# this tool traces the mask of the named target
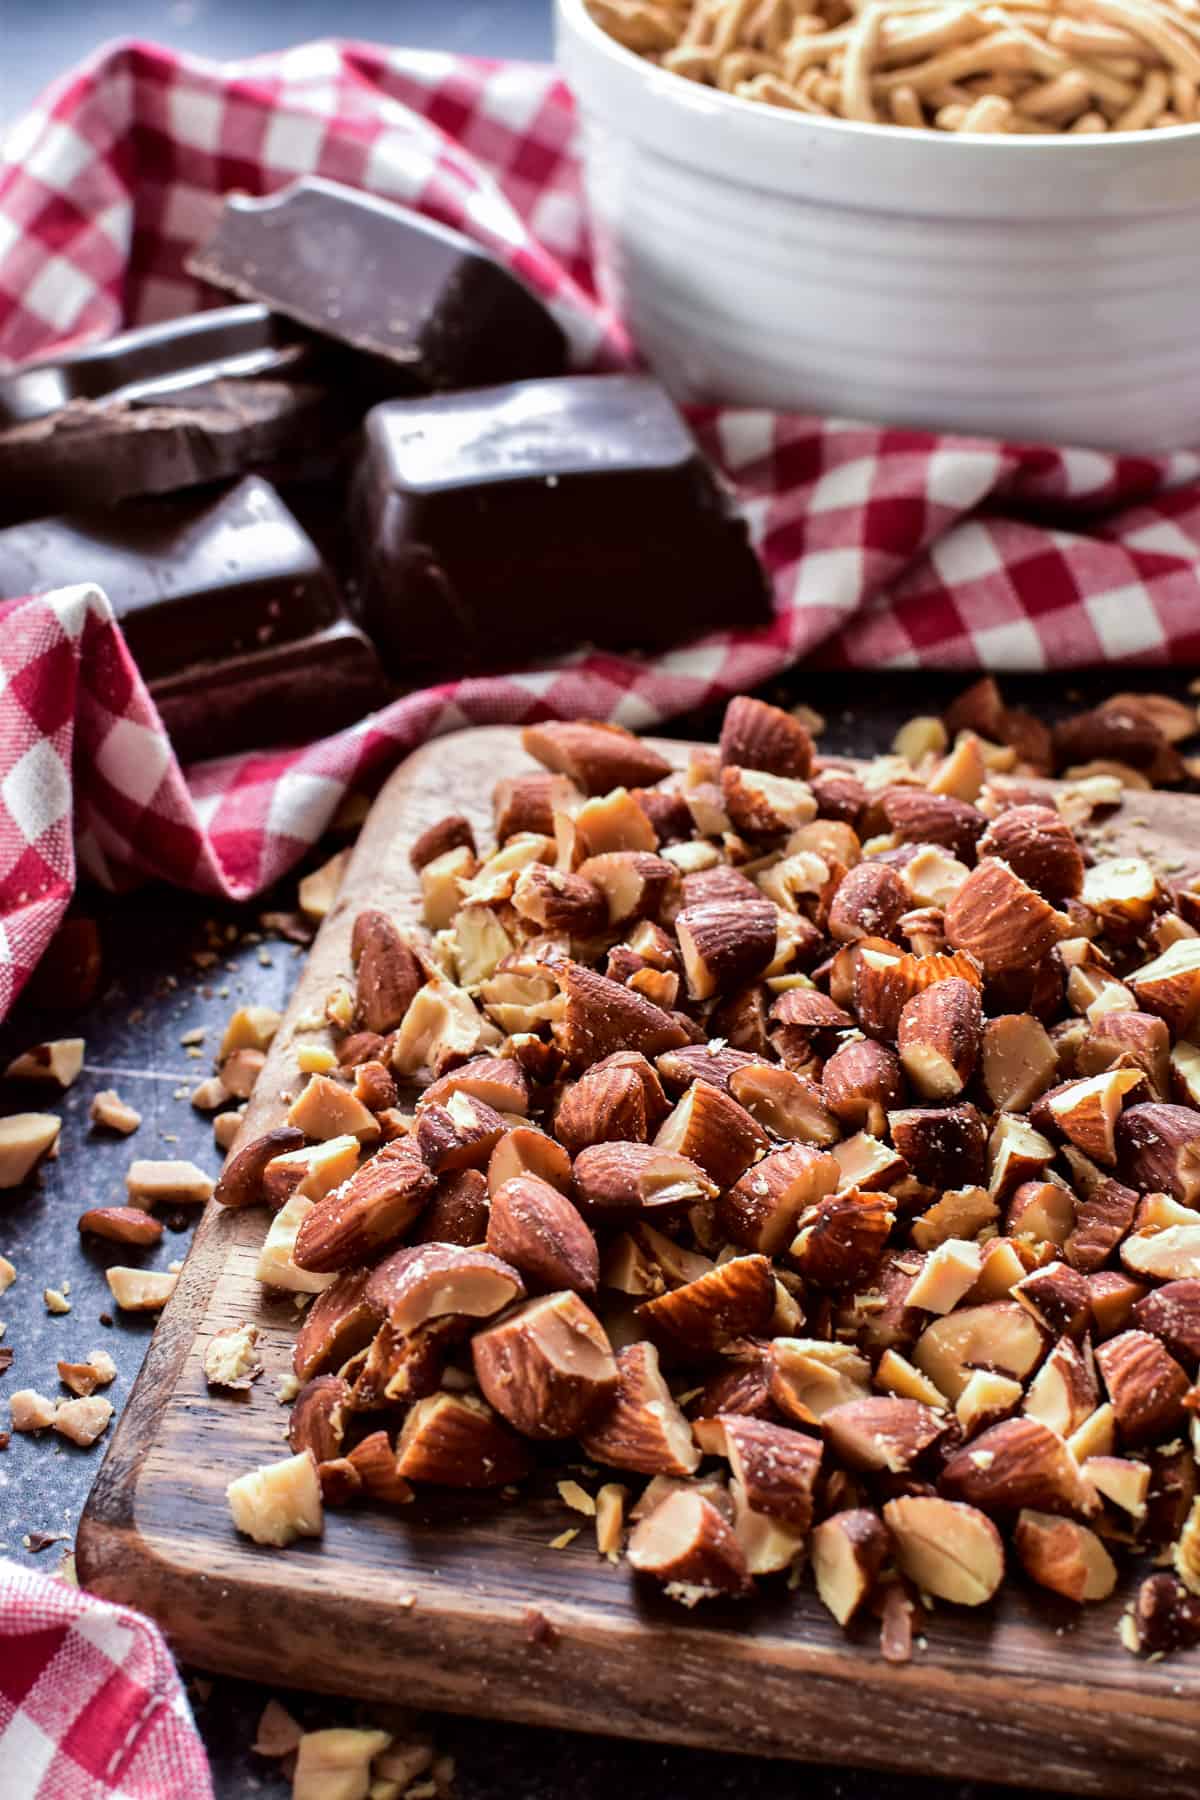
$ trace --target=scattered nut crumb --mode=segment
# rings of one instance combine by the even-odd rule
[[[98,1091],[91,1104],[90,1115],[92,1123],[127,1136],[132,1133],[141,1125],[141,1114],[122,1100],[114,1089]]]
[[[53,1315],[63,1315],[69,1313],[72,1309],[69,1301],[61,1290],[47,1287],[43,1292],[43,1298],[47,1311]]]

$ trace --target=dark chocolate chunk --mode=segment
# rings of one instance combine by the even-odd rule
[[[344,613],[334,582],[316,548],[268,482],[248,476],[231,489],[133,502],[109,510],[40,519],[0,531],[0,598],[10,598],[90,581],[103,587],[181,756],[216,755],[265,743],[306,740],[361,716],[384,697],[387,689],[372,645]]]
[[[260,375],[291,363],[304,334],[262,305],[242,304],[186,316],[117,334],[101,343],[65,352],[53,359],[30,364],[0,378],[0,429],[55,413],[73,402],[106,400],[130,403],[173,396],[192,386],[206,386],[223,377]]]
[[[364,621],[391,672],[511,661],[584,642],[615,648],[658,648],[720,625],[750,625],[770,616],[766,586],[745,530],[662,386],[648,376],[612,375],[557,378],[380,405],[366,419],[366,448],[355,480],[352,520]]]
[[[408,209],[322,178],[306,177],[262,199],[234,193],[227,196],[214,236],[188,259],[189,271],[219,288],[261,302],[319,333],[402,366],[415,390],[464,386],[558,373],[565,365],[565,337],[545,307],[522,283],[471,240]]]
[[[330,444],[353,430],[358,415],[341,394],[315,382],[272,377],[221,380],[184,390],[176,398],[145,403],[135,400],[75,400],[59,411],[0,431],[0,525],[32,518],[83,503],[90,509],[230,478],[257,466],[275,473],[307,472],[309,459],[327,454]]]

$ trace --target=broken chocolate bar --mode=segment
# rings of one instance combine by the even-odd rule
[[[503,662],[587,642],[614,648],[657,648],[721,625],[757,623],[769,616],[768,591],[744,529],[665,390],[649,376],[568,376],[380,405],[367,416],[365,449],[355,482],[352,512],[363,618],[391,673]]]
[[[543,304],[498,262],[468,238],[413,211],[334,182],[308,176],[262,199],[238,193],[228,194],[214,236],[187,261],[189,272],[225,291],[258,301],[319,333],[400,366],[414,390],[462,387],[558,373],[565,365],[565,337]]]
[[[305,476],[321,466],[357,425],[367,407],[397,390],[384,365],[316,344],[292,324],[250,305],[211,311],[124,333],[106,342],[0,377],[0,525],[74,508],[83,494],[90,508],[224,479],[255,470],[269,474]]]
[[[333,579],[312,542],[268,482],[248,476],[232,488],[138,501],[108,510],[39,519],[0,532],[0,598],[14,598],[90,581],[103,587],[181,756],[214,755],[272,742],[308,739],[359,717],[387,692],[378,660],[368,639],[346,618]]]

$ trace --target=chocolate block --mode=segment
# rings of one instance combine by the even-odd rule
[[[362,715],[386,695],[385,681],[372,645],[345,616],[335,584],[317,549],[268,483],[249,476],[230,489],[133,502],[109,510],[38,519],[0,532],[0,599],[86,582],[100,584],[110,599],[131,649],[182,755],[218,755],[255,744],[312,738]]]
[[[745,532],[680,416],[661,386],[648,376],[613,375],[558,378],[381,405],[367,416],[365,450],[355,479],[352,516],[363,619],[391,672],[502,663],[585,642],[616,648],[657,648],[723,624],[749,625],[769,617],[768,591]]]
[[[408,209],[322,178],[306,177],[262,199],[235,193],[227,196],[214,236],[188,259],[188,271],[224,290],[257,301],[325,336],[388,360],[404,371],[414,391],[468,386],[557,373],[565,366],[565,339],[549,312],[523,284],[471,240]]]

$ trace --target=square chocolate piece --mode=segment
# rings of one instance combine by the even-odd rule
[[[651,650],[720,626],[753,624],[771,616],[766,585],[742,523],[665,390],[649,376],[563,376],[384,404],[368,413],[364,454],[355,481],[352,516],[363,619],[393,675],[507,663],[583,644]]]

